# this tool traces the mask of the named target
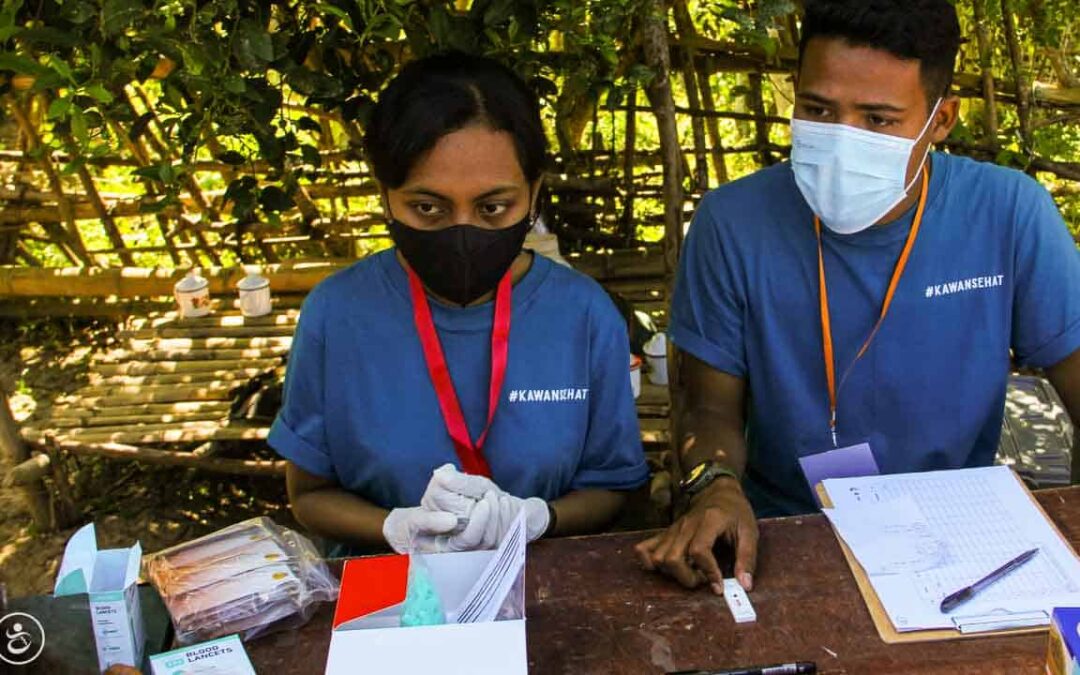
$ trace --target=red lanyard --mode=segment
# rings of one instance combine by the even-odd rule
[[[814,223],[818,247],[819,289],[821,321],[826,375],[829,392],[830,416],[830,430],[834,446],[838,446],[837,437],[837,403],[838,387],[835,374],[834,351],[826,283],[822,241],[822,226],[819,218],[815,214]],[[855,364],[864,356],[881,327],[890,307],[900,280],[906,267],[922,221],[926,203],[929,184],[929,170],[924,170],[922,177],[922,189],[913,223],[892,275],[882,306],[878,320],[839,383],[840,388]]]
[[[428,299],[421,281],[411,268],[407,268],[413,305],[414,322],[421,342],[428,370],[438,398],[443,417],[463,470],[470,474],[491,477],[491,471],[481,451],[494,419],[505,377],[508,360],[508,346],[511,316],[512,274],[509,269],[499,282],[496,294],[493,327],[491,337],[491,366],[488,415],[486,425],[475,445],[470,436],[450,374],[432,316]]]

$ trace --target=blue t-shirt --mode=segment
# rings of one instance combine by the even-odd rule
[[[868,353],[852,368],[838,395],[839,447],[869,441],[881,472],[890,473],[989,465],[993,461],[1001,429],[1010,355],[1035,368],[1053,365],[1080,348],[1080,254],[1047,190],[1019,171],[934,152],[930,189],[923,223],[890,310]],[[683,251],[673,302],[670,333],[677,346],[720,371],[743,378],[748,385],[746,491],[760,516],[813,511],[812,497],[797,458],[832,449],[819,305],[818,263],[812,213],[796,186],[790,165],[785,162],[710,192],[698,208]],[[914,217],[914,208],[894,222],[852,235],[824,234],[824,256],[838,380],[848,368],[879,315],[886,289]]]
[[[415,327],[407,276],[392,249],[366,258],[320,283],[306,298],[289,360],[283,405],[267,440],[279,454],[307,472],[338,481],[343,487],[384,508],[417,506],[434,469],[448,461],[460,466],[442,416]],[[513,495],[551,500],[583,488],[633,489],[648,477],[629,379],[629,349],[626,324],[601,287],[586,276],[535,255],[531,268],[513,289],[509,360],[501,399],[483,450],[497,485]],[[493,303],[457,309],[431,301],[433,317],[470,434],[476,440],[487,421]]]

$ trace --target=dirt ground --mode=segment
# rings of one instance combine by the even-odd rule
[[[0,580],[10,598],[51,592],[65,542],[79,526],[94,521],[100,547],[129,546],[139,539],[145,552],[151,552],[200,536],[245,519],[266,514],[282,525],[296,527],[288,512],[283,481],[275,479],[224,476],[188,469],[145,467],[128,462],[89,458],[71,459],[67,467],[79,511],[70,527],[50,534],[36,531],[18,491],[0,486]],[[106,348],[116,327],[104,322],[70,321],[0,322],[0,386],[8,394],[15,419],[23,422],[60,393],[72,390],[85,376],[86,363],[94,350]],[[8,469],[0,457],[0,478]]]

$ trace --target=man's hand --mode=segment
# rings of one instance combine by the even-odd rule
[[[707,581],[717,595],[722,594],[722,573],[712,551],[715,542],[722,537],[735,547],[735,577],[747,591],[751,590],[756,562],[758,538],[758,527],[753,511],[738,482],[732,478],[720,478],[691,500],[690,508],[664,532],[637,545],[636,550],[646,569],[660,571],[674,578],[687,588],[693,588]]]

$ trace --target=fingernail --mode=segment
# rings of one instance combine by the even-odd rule
[[[751,591],[753,584],[753,578],[751,574],[747,573],[742,573],[739,577],[740,583],[746,591]]]
[[[723,588],[722,584],[718,583],[714,583],[710,585],[715,595],[722,596],[723,594]]]

